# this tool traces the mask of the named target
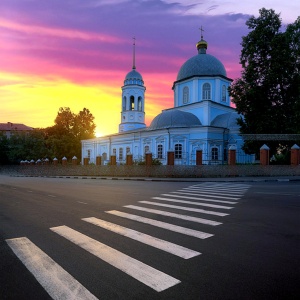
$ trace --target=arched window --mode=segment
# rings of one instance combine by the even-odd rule
[[[123,148],[119,148],[119,160],[123,160]]]
[[[219,156],[218,152],[218,148],[217,147],[213,147],[212,149],[211,147],[211,154],[212,160],[218,160],[218,154]]]
[[[185,104],[189,102],[189,89],[186,85],[183,89],[183,103]]]
[[[211,85],[209,83],[205,83],[204,85],[203,83],[202,99],[205,100],[210,100],[211,98]]]
[[[130,110],[134,110],[134,96],[130,96]]]
[[[140,95],[138,98],[138,110],[141,111],[142,111],[142,98]]]
[[[175,156],[175,159],[181,159],[182,157],[182,144],[175,144],[175,154],[174,152]]]
[[[226,102],[226,87],[224,84],[222,87],[222,98],[221,98],[223,102]]]
[[[102,152],[102,157],[103,161],[107,160],[107,154],[105,151],[103,154]]]
[[[159,144],[158,146],[157,144],[157,158],[159,159],[163,159],[163,145]]]

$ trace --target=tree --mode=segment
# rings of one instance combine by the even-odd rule
[[[95,130],[96,126],[94,123],[94,117],[89,110],[85,108],[77,114],[75,114],[67,107],[60,107],[57,116],[55,119],[55,125],[51,127],[46,128],[45,131],[47,139],[47,143],[52,150],[55,156],[59,158],[66,156],[70,158],[74,156],[81,158],[81,139],[95,138]]]
[[[259,12],[259,17],[252,17],[246,22],[249,32],[247,36],[242,37],[242,49],[240,59],[240,63],[243,69],[241,78],[237,79],[232,85],[229,90],[230,95],[236,106],[237,111],[243,116],[238,121],[241,128],[241,133],[271,134],[290,133],[300,133],[300,126],[299,122],[300,112],[300,77],[299,73],[300,67],[300,17],[292,24],[288,25],[285,32],[281,31],[281,22],[280,15],[276,14],[274,10],[262,8]],[[258,143],[246,142],[243,148],[249,153],[257,151]]]

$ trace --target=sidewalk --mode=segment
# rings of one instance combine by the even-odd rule
[[[56,178],[78,179],[109,180],[117,180],[138,181],[142,181],[165,182],[285,182],[300,181],[300,176],[284,176],[280,177],[276,176],[272,177],[257,176],[253,177],[225,177],[207,178],[209,177],[203,178],[170,178],[164,177],[166,178],[142,177],[109,177],[103,176],[105,177],[99,176],[44,176],[22,175],[9,175],[12,177],[33,177]]]

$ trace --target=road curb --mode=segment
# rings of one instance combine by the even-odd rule
[[[140,178],[118,177],[108,177],[86,176],[54,176],[32,175],[9,175],[12,177],[25,177],[48,178],[54,178],[77,179],[81,179],[104,180],[108,180],[141,181],[164,182],[291,182],[300,181],[300,178],[236,178],[238,177],[232,178]]]

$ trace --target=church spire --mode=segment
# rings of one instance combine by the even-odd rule
[[[137,38],[133,37],[133,64],[132,69],[135,70],[136,69],[135,62],[135,43],[136,39]]]
[[[199,54],[206,54],[206,52],[208,44],[203,38],[203,34],[204,30],[202,26],[200,26],[202,27],[198,29],[201,31],[201,39],[196,45],[197,49]]]

